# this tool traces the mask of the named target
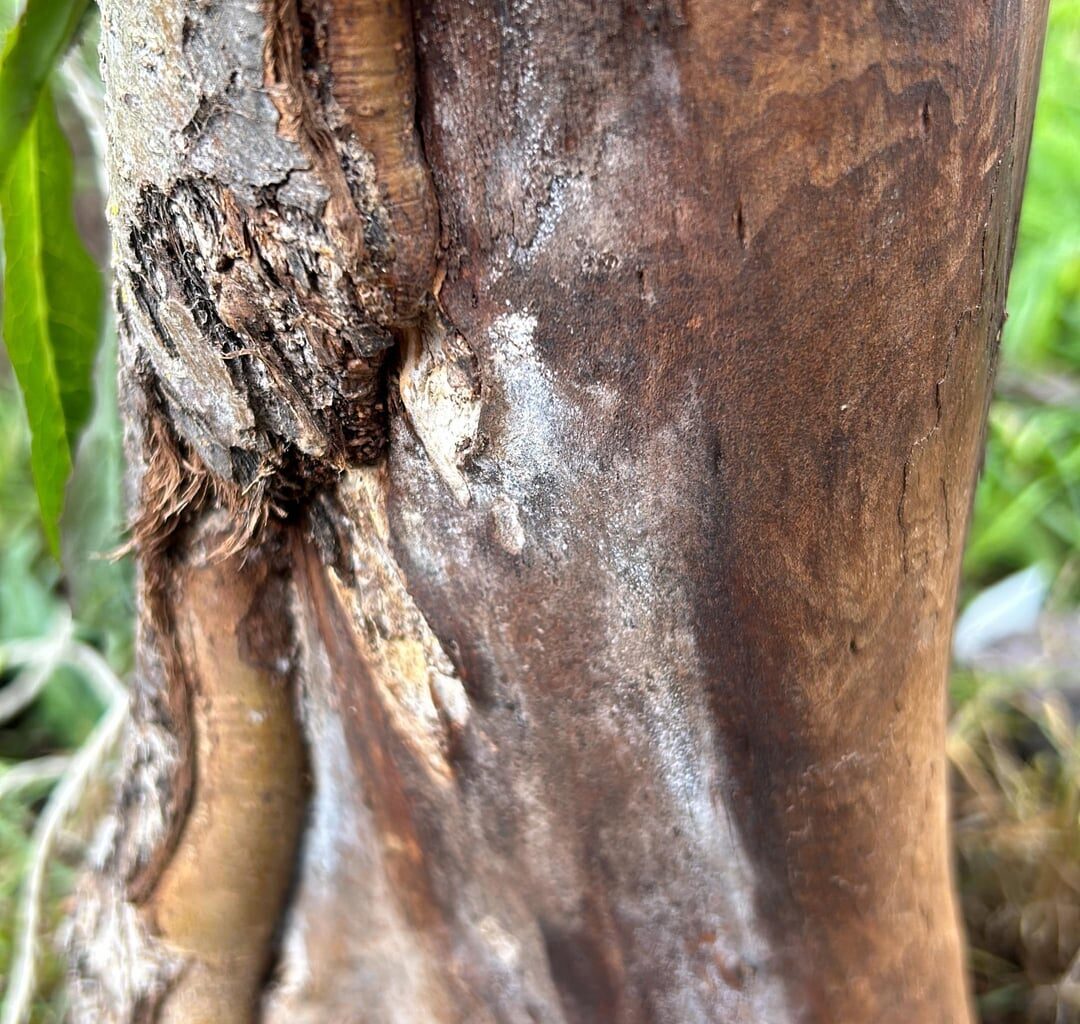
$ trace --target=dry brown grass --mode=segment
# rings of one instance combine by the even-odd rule
[[[1061,691],[1021,689],[1013,682],[981,678],[972,697],[956,712],[950,729],[949,754],[955,769],[954,803],[955,839],[962,904],[969,934],[971,967],[983,1024],[1075,1024],[1080,1021],[1080,740],[1075,719],[1077,707]]]

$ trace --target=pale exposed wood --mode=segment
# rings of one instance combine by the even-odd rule
[[[163,946],[184,958],[185,966],[158,1019],[164,1024],[217,1024],[250,1020],[274,952],[271,944],[291,883],[305,803],[305,757],[287,673],[291,638],[281,636],[284,593],[276,594],[265,565],[242,565],[236,558],[203,567],[179,567],[173,579],[178,650],[191,691],[196,774],[183,832],[146,908]]]

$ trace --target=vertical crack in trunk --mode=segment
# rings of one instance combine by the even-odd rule
[[[389,302],[386,318],[397,327],[416,319],[429,295],[435,276],[438,217],[434,191],[416,127],[416,75],[410,4],[401,0],[339,0],[330,4],[311,0],[267,0],[266,78],[283,120],[283,130],[297,136],[331,192],[328,218],[355,260],[370,259]],[[374,163],[377,204],[382,214],[375,229],[376,245],[367,252],[357,210],[365,204],[351,175],[349,147],[357,142]]]

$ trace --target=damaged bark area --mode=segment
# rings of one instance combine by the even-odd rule
[[[307,790],[306,755],[295,708],[295,640],[290,609],[290,567],[277,532],[265,531],[256,544],[241,524],[252,515],[236,485],[214,478],[179,442],[156,412],[146,410],[140,501],[142,513],[132,530],[140,556],[138,658],[133,721],[127,740],[119,805],[92,854],[93,874],[84,882],[72,928],[74,967],[72,1014],[74,1020],[195,1022],[250,1019],[275,953],[274,938],[293,876]]]
[[[174,596],[171,618],[190,703],[193,743],[187,754],[196,771],[177,842],[146,897],[142,912],[158,941],[179,964],[156,1019],[164,1024],[248,1020],[274,956],[273,940],[289,891],[305,805],[305,757],[290,684],[293,639],[280,631],[289,621],[287,579],[267,556],[210,560],[207,551],[190,547],[190,564],[173,568],[169,587]]]
[[[180,35],[178,59],[191,69],[191,82],[184,82],[184,66],[172,70],[194,94],[185,109],[161,95],[162,83],[144,82],[143,103],[167,107],[177,125],[171,136],[179,151],[162,167],[123,169],[137,178],[121,194],[118,276],[122,305],[174,428],[212,472],[248,491],[264,493],[271,508],[327,485],[346,467],[373,461],[385,443],[384,359],[402,329],[417,321],[433,280],[437,214],[414,126],[411,35],[407,6],[327,5],[276,0],[262,10],[228,11],[211,4],[201,15],[176,4]],[[348,49],[354,32],[369,40],[360,55]],[[214,45],[232,31],[232,51]],[[132,105],[137,98],[125,90],[119,105]],[[130,68],[130,54],[117,54]]]
[[[102,51],[109,93],[114,231],[141,595],[137,704],[119,813],[102,842],[76,926],[76,1020],[382,1024],[692,1024],[961,1021],[970,1016],[950,873],[943,732],[949,632],[1027,150],[1045,3],[647,3],[300,0],[104,2]]]
[[[295,545],[307,505],[351,467],[373,463],[386,448],[386,355],[428,315],[438,224],[433,192],[416,135],[411,17],[407,4],[332,4],[311,0],[268,0],[258,3],[103,5],[102,59],[109,97],[111,201],[132,491],[132,546],[139,556],[139,649],[134,722],[127,747],[120,806],[102,840],[73,925],[73,1019],[90,1021],[238,1022],[252,1020],[273,963],[307,809],[308,768],[298,713],[304,680],[297,671]]]

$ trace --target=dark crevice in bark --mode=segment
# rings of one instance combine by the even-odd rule
[[[610,951],[587,932],[573,934],[557,926],[541,923],[541,931],[552,980],[560,996],[561,1005],[568,1024],[586,1024],[617,1019],[624,996],[623,985],[626,979],[611,975]]]

